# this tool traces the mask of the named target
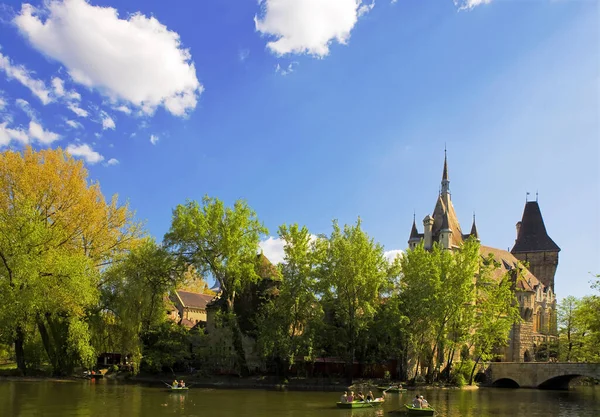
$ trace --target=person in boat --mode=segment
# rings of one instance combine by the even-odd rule
[[[178,386],[180,388],[184,388],[185,386],[185,382],[182,380],[180,380]]]
[[[365,402],[365,397],[363,393],[361,392],[359,392],[357,396],[357,401],[364,402]]]
[[[179,383],[177,383],[179,382],[175,379],[171,385],[172,385],[172,388],[177,388]]]
[[[373,391],[369,391],[366,397],[366,401],[369,402],[373,401],[375,399],[372,392]]]
[[[419,399],[421,400],[421,404],[422,408],[429,408],[430,406],[427,400],[425,399],[424,398],[422,394]]]
[[[416,396],[412,403],[413,408],[422,408],[422,402],[419,396],[420,395],[416,395]]]
[[[348,394],[346,390],[343,395],[340,397],[340,401],[341,403],[345,403],[347,402]]]
[[[402,384],[398,384],[397,387],[397,388],[401,390],[402,388],[403,390]]]
[[[349,396],[348,394],[347,401],[348,403],[352,403],[354,400],[354,392],[352,391],[351,391]]]

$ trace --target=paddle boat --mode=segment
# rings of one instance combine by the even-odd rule
[[[187,392],[189,389],[189,387],[178,387],[170,386],[168,389],[169,392],[181,392],[179,393]]]
[[[365,408],[369,408],[378,406],[383,404],[386,401],[382,399],[376,399],[372,401],[364,401],[342,402],[337,402],[337,407],[340,408],[346,409]]]
[[[407,410],[408,415],[419,416],[433,416],[435,412],[434,408],[429,407],[425,408],[416,408],[411,406],[413,405],[405,404],[406,412]]]

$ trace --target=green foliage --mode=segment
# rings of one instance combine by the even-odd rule
[[[320,287],[325,310],[330,312],[332,316],[330,325],[331,329],[326,331],[335,336],[332,347],[333,351],[346,360],[347,378],[351,380],[351,366],[356,356],[356,352],[367,344],[369,327],[373,324],[373,320],[382,303],[382,295],[391,289],[392,282],[399,272],[399,262],[389,264],[384,254],[384,249],[362,230],[360,218],[355,225],[345,225],[343,229],[334,220],[333,230],[327,241],[323,241],[323,260],[320,269]]]
[[[130,355],[137,364],[141,356],[141,348],[140,335],[161,324],[166,320],[165,307],[165,299],[170,292],[174,291],[182,276],[183,268],[168,251],[157,245],[152,239],[146,239],[119,262],[112,265],[105,273],[103,278],[101,304],[104,308],[96,311],[91,322],[94,327],[93,345],[101,352],[119,352]]]
[[[290,226],[282,225],[279,229],[279,236],[284,242],[285,259],[280,268],[282,278],[277,296],[264,305],[257,321],[258,329],[258,342],[261,353],[266,358],[282,364],[288,369],[294,362],[295,358],[311,356],[315,348],[315,340],[319,330],[323,315],[320,303],[315,294],[317,283],[317,268],[321,263],[321,259],[323,252],[320,248],[323,242],[314,240],[306,227],[299,228],[296,223]]]
[[[189,337],[189,332],[183,327],[169,321],[164,322],[152,327],[142,335],[143,347],[143,359],[141,365],[142,370],[153,373],[158,373],[168,371],[172,373],[176,370],[181,370],[186,369],[191,356],[191,345]]]
[[[255,213],[244,200],[235,201],[233,208],[226,207],[222,201],[205,196],[201,205],[194,201],[189,201],[184,205],[179,205],[174,209],[171,227],[164,239],[166,245],[184,265],[193,265],[202,275],[211,275],[220,285],[228,314],[224,316],[224,322],[232,330],[233,342],[237,357],[238,366],[242,374],[249,374],[246,362],[239,319],[235,314],[235,303],[239,294],[251,284],[257,282],[260,278],[255,269],[255,261],[261,236],[265,235],[268,231],[257,218]]]
[[[558,306],[559,348],[559,356],[560,360],[577,362],[584,361],[596,362],[600,361],[600,297],[597,295],[590,295],[580,299],[570,296],[563,298]],[[592,289],[600,290],[599,282],[596,275],[596,280],[592,282]]]

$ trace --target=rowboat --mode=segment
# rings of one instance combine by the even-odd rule
[[[186,391],[190,389],[187,387],[170,387],[169,386],[168,391],[173,392],[188,392]]]
[[[388,393],[402,393],[407,392],[407,389],[403,388],[391,387],[385,387],[381,386],[376,388],[380,389],[378,390],[384,391]]]
[[[369,402],[357,401],[341,403],[343,402],[337,402],[337,407],[340,408],[348,409],[361,408],[369,408],[373,407],[378,406],[384,403],[385,401],[381,399],[377,399]]]
[[[435,410],[434,409],[430,407],[426,408],[415,408],[408,404],[405,404],[405,407],[409,415],[420,416],[433,416],[435,412]]]

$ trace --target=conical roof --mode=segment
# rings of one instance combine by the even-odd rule
[[[413,217],[413,222],[411,231],[410,235],[409,240],[415,239],[419,239],[420,237],[416,226],[416,222],[414,218]]]
[[[513,247],[511,253],[515,253],[547,251],[553,251],[557,252],[561,250],[552,239],[548,236],[540,209],[537,201],[528,201],[525,206],[517,238]]]
[[[473,221],[471,230],[470,235],[470,236],[474,236],[477,239],[479,239],[479,237],[476,225],[475,219],[475,215],[473,215]]]

